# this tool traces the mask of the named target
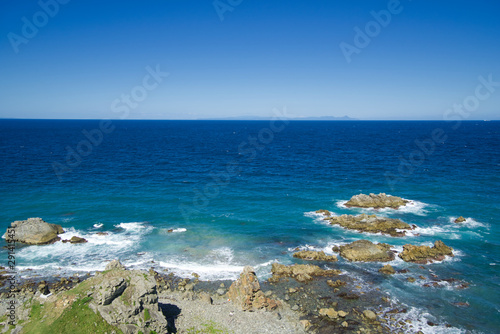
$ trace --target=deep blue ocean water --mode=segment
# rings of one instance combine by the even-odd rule
[[[40,216],[47,222],[61,224],[66,231],[62,238],[78,235],[89,239],[88,243],[80,245],[58,243],[44,246],[17,246],[17,273],[24,277],[38,273],[43,275],[102,270],[108,260],[118,258],[126,265],[139,268],[157,266],[187,277],[196,272],[204,279],[235,279],[245,265],[253,265],[261,278],[269,277],[271,262],[293,263],[292,250],[297,247],[331,251],[332,246],[360,239],[391,243],[399,251],[405,243],[430,245],[437,239],[454,248],[456,256],[423,267],[394,260],[391,264],[397,269],[410,269],[409,273],[383,277],[377,273],[381,263],[349,263],[341,259],[334,265],[365,282],[367,287],[375,285],[395,301],[408,306],[409,313],[425,332],[463,332],[494,333],[500,330],[499,256],[500,252],[500,122],[372,122],[358,121],[336,122],[292,121],[115,121],[101,125],[99,121],[39,120],[0,120],[0,221],[4,229],[14,220]],[[418,227],[414,234],[401,238],[357,233],[326,225],[313,212],[319,209],[328,209],[336,214],[374,212],[343,207],[342,203],[358,193],[381,193],[396,195],[411,200],[413,205],[402,210],[382,210],[376,214],[399,218]],[[424,287],[431,279],[431,274],[471,283],[468,289],[457,289],[457,284],[441,282],[439,287]],[[454,328],[426,326],[427,320],[441,324],[450,323]],[[426,279],[409,284],[406,277],[424,275]],[[452,221],[462,215],[468,220],[459,226]],[[5,263],[8,255],[2,250]],[[96,232],[108,232],[100,237]]]

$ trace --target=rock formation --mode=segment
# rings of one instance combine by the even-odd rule
[[[453,221],[456,223],[461,223],[466,221],[466,219],[462,216],[459,217]]]
[[[252,267],[247,266],[244,269],[239,278],[231,285],[227,294],[228,298],[236,305],[242,309],[247,311],[251,311],[260,309],[273,310],[278,307],[278,302],[267,297],[261,289],[259,282]]]
[[[425,264],[429,262],[436,261],[442,261],[446,255],[450,256],[454,256],[451,247],[446,246],[442,241],[439,240],[435,242],[433,247],[425,246],[418,246],[407,244],[403,246],[403,251],[399,255],[400,258],[407,262],[412,262],[421,264]]]
[[[391,246],[383,243],[375,244],[370,241],[366,240],[358,240],[348,244],[339,247],[341,256],[350,261],[358,261],[369,262],[376,261],[385,262],[394,260],[395,256],[393,252],[390,249]]]
[[[88,242],[85,238],[77,237],[78,236],[73,236],[71,239],[67,240],[62,240],[63,243],[65,243],[69,242],[73,244],[84,243]]]
[[[327,255],[322,251],[311,251],[303,250],[305,251],[300,251],[293,254],[293,257],[302,259],[307,260],[322,261],[333,262],[337,261],[337,257],[333,255],[331,256]]]
[[[153,276],[145,272],[137,270],[126,270],[118,261],[114,261],[106,266],[106,271],[82,283],[86,286],[90,288],[86,295],[92,297],[89,307],[100,314],[110,325],[116,326],[121,329],[124,333],[149,333],[153,331],[164,334],[167,330],[167,322],[159,307],[155,280]]]
[[[396,273],[395,269],[391,266],[391,265],[387,264],[378,270],[379,272],[384,274],[391,275]]]
[[[64,231],[60,225],[46,223],[42,218],[28,218],[27,220],[21,221],[15,221],[11,223],[11,228],[15,229],[13,233],[6,234],[7,240],[12,240],[32,245],[39,245],[52,243],[59,240],[58,234],[64,233]]]
[[[385,193],[381,193],[377,195],[372,193],[368,195],[364,194],[354,195],[345,205],[348,207],[374,208],[390,208],[397,209],[402,206],[405,206],[409,201],[396,196],[386,195]]]
[[[405,230],[411,230],[412,228],[410,225],[398,219],[387,218],[374,215],[361,214],[356,216],[352,215],[344,215],[338,216],[328,216],[323,219],[333,225],[338,225],[344,228],[361,232],[378,233],[386,234],[395,237],[400,237],[405,236]]]
[[[270,281],[277,281],[283,277],[291,277],[295,278],[298,282],[306,282],[312,280],[316,276],[333,276],[338,275],[342,272],[339,270],[322,270],[319,266],[313,265],[305,265],[297,264],[289,266],[284,265],[273,262],[271,272],[274,276],[270,278]]]

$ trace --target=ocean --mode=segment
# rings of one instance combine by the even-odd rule
[[[374,285],[394,301],[408,308],[408,315],[427,333],[492,333],[500,331],[500,246],[500,122],[471,121],[453,122],[425,121],[292,121],[277,119],[270,121],[109,121],[87,120],[0,120],[0,218],[4,231],[12,221],[36,217],[64,226],[63,240],[75,235],[88,239],[88,243],[77,245],[62,242],[41,246],[16,246],[16,270],[19,277],[65,275],[103,270],[108,260],[118,258],[128,267],[146,269],[154,266],[187,278],[195,271],[205,280],[236,279],[246,264],[254,267],[260,279],[268,279],[272,262],[294,263],[293,250],[297,248],[321,250],[333,255],[332,247],[360,239],[389,243],[401,251],[404,244],[431,245],[438,239],[453,248],[455,256],[423,267],[397,259],[389,263],[399,270],[407,268],[409,272],[386,277],[378,273],[381,263],[351,263],[341,258],[333,266],[369,285]],[[404,238],[360,233],[325,224],[314,211],[324,208],[338,214],[376,213],[383,216],[398,218],[418,227]],[[411,200],[411,205],[400,210],[373,210],[346,208],[343,203],[358,193],[385,193]],[[451,280],[440,281],[437,287],[426,287],[433,275]],[[428,326],[428,321],[440,324],[449,323],[454,327]],[[453,222],[460,215],[468,219],[460,225]],[[2,248],[0,256],[7,266],[7,252]],[[456,282],[468,282],[468,288],[461,289]],[[409,275],[418,279],[413,284],[407,281]]]

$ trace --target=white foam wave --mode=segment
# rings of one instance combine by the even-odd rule
[[[459,217],[455,217],[451,216],[450,218],[449,216],[449,222],[456,228],[461,228],[465,227],[470,228],[479,228],[477,227],[489,228],[489,226],[480,222],[479,222],[472,218],[464,218],[466,219],[464,222],[460,223],[455,223],[455,220]]]
[[[133,222],[123,223],[122,221],[122,223],[115,225],[113,225],[117,228],[121,228],[128,231],[137,231],[146,228],[146,226],[144,226],[144,223],[138,222]]]
[[[386,316],[385,318],[393,331],[400,330],[404,332],[416,332],[420,331],[425,334],[457,334],[466,333],[466,331],[462,329],[454,327],[447,327],[440,321],[430,314],[426,310],[414,307],[410,307],[406,313],[390,313],[390,316]],[[384,313],[389,311],[393,308],[391,307],[383,309],[381,312],[376,313]],[[427,323],[431,321],[439,324],[431,326]],[[405,322],[410,319],[409,323]]]
[[[159,231],[160,234],[178,233],[182,233],[187,231],[187,229],[185,228],[161,228]]]
[[[98,229],[103,227],[103,223],[97,223],[92,226],[97,229]]]

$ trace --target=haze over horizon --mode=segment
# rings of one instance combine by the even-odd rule
[[[468,1],[438,2],[402,0],[333,2],[325,0],[288,2],[256,0],[150,1],[146,3],[109,1],[104,3],[91,0],[83,2],[64,0],[19,1],[7,0],[0,3],[0,91],[0,118],[87,119],[193,119],[257,117],[272,117],[276,110],[285,110],[295,118],[332,117],[346,116],[363,120],[447,120],[500,119],[500,20],[500,3],[485,0],[472,3]]]

